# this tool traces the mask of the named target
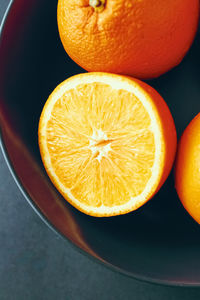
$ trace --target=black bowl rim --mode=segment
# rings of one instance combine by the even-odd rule
[[[62,238],[69,244],[77,251],[93,261],[94,262],[98,263],[112,271],[123,275],[123,276],[131,278],[142,282],[149,283],[157,285],[162,285],[170,287],[189,287],[196,288],[200,287],[200,283],[193,283],[173,281],[162,279],[152,279],[151,277],[138,275],[124,270],[106,261],[98,259],[87,252],[83,250],[75,244],[60,232],[40,210],[30,196],[29,196],[15,171],[11,161],[9,157],[9,154],[4,143],[3,138],[2,130],[1,129],[2,125],[0,123],[0,147],[9,170],[14,180],[20,191],[29,204],[35,212],[52,231]],[[10,1],[2,19],[0,26],[0,43],[2,39],[3,30],[6,23],[6,20],[10,12],[12,7],[15,0],[10,0]]]

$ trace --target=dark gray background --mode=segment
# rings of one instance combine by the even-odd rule
[[[184,288],[173,288],[148,284],[134,280],[113,272],[96,263],[79,253],[70,245],[60,238],[45,225],[35,213],[23,197],[17,187],[7,167],[2,154],[0,150],[0,257],[0,300],[35,300],[39,299],[74,300],[108,300],[127,300],[131,299],[138,300],[186,300],[200,299],[200,289]],[[0,20],[1,20],[8,4],[10,0],[0,0]]]

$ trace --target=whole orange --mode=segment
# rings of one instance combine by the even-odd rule
[[[181,201],[185,208],[194,219],[200,224],[200,112],[192,121],[188,126],[184,132],[179,143],[177,156],[176,163],[175,174],[176,188]]]
[[[57,13],[58,25],[61,40],[65,49],[68,54],[75,62],[88,71],[100,71],[124,74],[140,78],[150,78],[157,77],[179,64],[192,44],[197,28],[199,13],[199,0],[59,0]]]

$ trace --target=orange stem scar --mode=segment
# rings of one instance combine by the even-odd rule
[[[99,13],[103,11],[105,7],[106,0],[89,0],[89,5],[94,8],[95,12],[98,12]]]

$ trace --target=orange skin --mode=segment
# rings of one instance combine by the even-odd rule
[[[194,39],[198,24],[199,14],[199,0],[131,0],[127,1],[123,0],[59,0],[57,13],[58,25],[61,40],[65,49],[68,54],[75,62],[88,71],[99,71],[130,75],[138,78],[147,79],[157,77],[179,64],[189,49]],[[101,3],[101,9],[94,8],[94,3]]]
[[[200,224],[200,112],[191,122],[185,130],[183,134],[179,143],[177,157],[176,162],[175,175],[176,189],[182,203],[185,208],[192,217]]]

